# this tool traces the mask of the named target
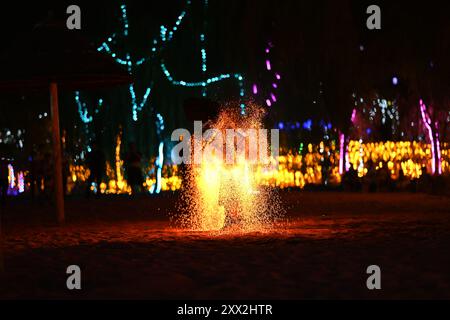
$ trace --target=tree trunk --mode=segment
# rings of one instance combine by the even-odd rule
[[[62,163],[61,145],[60,132],[59,119],[58,98],[57,83],[51,83],[50,86],[51,110],[52,118],[52,132],[53,148],[54,170],[54,193],[55,199],[57,220],[60,225],[64,224],[65,219],[64,206],[64,193],[63,186]]]

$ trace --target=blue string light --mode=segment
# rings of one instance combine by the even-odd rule
[[[223,74],[213,77],[206,77],[207,65],[207,55],[205,43],[206,39],[205,32],[200,34],[200,42],[201,46],[200,50],[201,56],[201,68],[203,79],[202,81],[196,81],[175,80],[166,66],[164,60],[161,59],[161,64],[160,62],[161,69],[169,82],[174,86],[191,87],[200,87],[202,91],[202,96],[206,97],[207,93],[207,88],[208,86],[227,79],[236,79],[239,86],[239,95],[242,100],[245,96],[244,83],[244,79],[242,75],[238,73],[229,73]],[[161,25],[161,31],[160,35],[162,41],[166,41],[167,28]],[[185,15],[184,11],[178,18],[176,25],[172,30],[176,30],[176,26],[181,22]],[[245,114],[245,104],[241,102],[240,106],[241,110],[241,114]],[[203,0],[204,8],[204,12],[206,13],[208,4],[208,0]],[[171,38],[171,34],[169,31],[169,41]]]
[[[164,142],[160,141],[158,148],[158,155],[155,162],[156,170],[156,183],[152,185],[149,191],[152,195],[154,193],[159,194],[161,191],[162,183],[161,185],[162,177],[162,172],[164,160]],[[161,141],[161,135],[165,128],[164,121],[162,115],[158,113],[156,116],[156,122],[157,134]]]
[[[162,70],[168,81],[170,81],[172,85],[176,86],[189,87],[200,87],[205,88],[210,85],[227,79],[236,79],[240,89],[239,94],[242,99],[245,95],[244,84],[244,79],[242,75],[238,73],[232,74],[231,73],[223,74],[213,77],[208,78],[201,81],[193,82],[181,80],[175,80],[167,68],[163,59],[160,65]],[[245,115],[245,104],[242,103],[240,106],[241,108],[241,113]]]
[[[122,19],[124,26],[124,28],[123,32],[124,36],[128,36],[128,27],[129,27],[127,15],[126,7],[123,3],[123,5],[121,5],[122,15]]]
[[[173,26],[169,28],[163,25],[160,26],[160,32],[159,37],[153,39],[153,47],[152,45],[150,56],[137,59],[133,59],[129,53],[125,53],[125,57],[120,57],[118,53],[114,52],[111,47],[120,39],[120,34],[114,33],[107,38],[97,49],[99,52],[103,52],[109,55],[119,64],[127,67],[128,72],[132,74],[135,68],[140,66],[156,56],[164,47],[168,42],[173,40],[175,34],[187,16],[188,9],[191,4],[191,0],[187,0],[185,9],[181,11]],[[227,73],[212,77],[206,77],[207,67],[207,54],[205,44],[206,39],[204,31],[200,36],[202,65],[201,63],[202,78],[205,80],[194,82],[173,79],[161,58],[160,65],[163,72],[166,77],[174,86],[191,87],[200,87],[202,90],[202,95],[206,96],[208,86],[220,81],[228,79],[234,79],[238,82],[239,88],[239,95],[242,100],[245,96],[244,83],[244,77],[238,73]],[[145,91],[140,101],[138,101],[134,84],[130,84],[129,89],[132,111],[132,120],[137,122],[139,113],[143,110],[149,99],[152,90],[152,86],[144,86]],[[164,143],[161,138],[162,131],[164,130],[164,120],[161,114],[158,113],[156,127],[157,133],[160,140],[158,151],[158,157],[155,163],[157,170],[157,182],[154,191],[159,194],[161,188],[161,179],[162,167],[164,159],[163,155]],[[87,124],[92,122],[93,118],[89,114],[86,104],[81,101],[79,92],[75,92],[75,97],[80,117],[83,123]],[[120,7],[122,14],[122,37],[127,38],[129,34],[129,25],[126,5],[122,4]],[[241,113],[245,115],[245,103],[240,103]],[[204,0],[205,11],[208,4],[208,0]],[[99,99],[99,108],[103,103],[103,99]]]
[[[180,80],[174,80],[165,65],[162,59],[160,66],[167,79],[175,86],[192,87],[202,87],[202,96],[206,96],[208,86],[217,82],[232,78],[238,80],[239,90],[239,95],[241,99],[245,97],[244,83],[244,79],[242,75],[237,73],[233,74],[229,73],[220,75],[215,77],[206,78],[207,64],[207,55],[205,45],[206,36],[203,32],[200,36],[202,64],[201,68],[204,80],[196,82],[192,82]],[[98,47],[98,51],[102,51],[110,55],[119,64],[126,66],[130,74],[133,73],[133,68],[141,65],[150,59],[148,58],[142,58],[133,60],[127,52],[125,58],[121,57],[111,49],[110,44],[114,43],[118,37],[116,32]],[[162,48],[162,45],[171,41],[185,18],[188,12],[187,8],[191,5],[191,0],[186,0],[186,9],[181,12],[174,24],[170,29],[163,25],[160,26],[160,43],[157,38],[153,40],[152,55]],[[142,110],[147,102],[152,89],[151,87],[146,87],[145,92],[140,103],[137,99],[134,84],[129,85],[132,109],[132,119],[137,122],[139,112]],[[123,36],[127,38],[129,26],[127,14],[127,9],[125,4],[121,5],[123,30]],[[245,104],[241,103],[241,113],[245,115]],[[87,120],[87,118],[80,113],[81,120]],[[205,11],[209,1],[204,0]]]
[[[146,57],[134,60],[133,60],[129,54],[127,53],[125,58],[121,57],[111,49],[110,44],[116,41],[117,35],[118,34],[114,33],[98,47],[98,51],[107,53],[119,64],[126,66],[129,73],[132,74],[134,67],[140,66],[150,59]],[[187,14],[187,10],[183,10],[170,30],[166,27],[164,25],[160,26],[160,38],[162,42],[158,48],[159,43],[157,39],[153,40],[152,54],[156,53],[163,43],[167,43],[173,39],[175,33],[178,29]],[[145,92],[140,102],[137,100],[134,83],[129,86],[132,109],[132,120],[137,122],[139,111],[140,113],[146,104],[152,89],[151,87],[146,87]],[[126,39],[128,35],[129,24],[128,21],[126,4],[121,5],[123,30],[123,35]],[[191,2],[190,0],[186,1],[186,7],[190,6]]]
[[[129,73],[132,74],[134,70],[134,68],[140,66],[148,60],[148,58],[142,58],[133,60],[130,54],[127,52],[125,58],[121,57],[111,49],[110,44],[116,41],[117,34],[115,33],[109,37],[99,46],[97,50],[109,54],[119,64],[126,66]],[[137,98],[134,84],[129,84],[129,91],[130,95],[132,110],[132,117],[133,121],[138,121],[138,116],[145,106],[149,98],[150,94],[152,90],[151,86],[145,87],[145,91],[142,97],[139,102]],[[129,27],[126,4],[121,5],[123,29],[123,35],[126,39],[129,33],[128,31]],[[177,26],[180,25],[182,19],[186,13],[184,10],[180,15],[175,25]],[[152,52],[156,52],[156,47],[152,47]],[[153,42],[155,46],[158,43],[156,39]],[[164,28],[162,25],[161,27],[163,30]],[[189,5],[190,1],[187,2]]]
[[[202,72],[203,76],[205,76],[207,69],[207,59],[205,45],[205,34],[201,34],[200,36],[201,48],[201,54],[202,64],[201,69],[202,67]],[[206,86],[202,86],[202,96],[206,97],[207,91],[207,90]]]
[[[168,33],[167,34],[168,28],[163,25],[160,26],[160,35],[161,39],[163,42],[170,41],[172,40],[175,33],[178,29],[187,13],[186,11],[182,11],[180,15],[178,17],[174,25]],[[190,5],[190,1],[187,1],[187,5]]]
[[[84,124],[87,124],[93,121],[93,117],[88,114],[86,103],[81,102],[80,98],[80,94],[77,90],[75,93],[75,100],[78,108],[78,112],[81,120]]]

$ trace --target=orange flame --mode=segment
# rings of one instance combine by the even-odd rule
[[[234,163],[230,164],[224,159],[224,155],[211,154],[203,155],[203,161],[197,165],[190,165],[187,180],[183,192],[182,222],[186,227],[201,231],[237,231],[244,232],[259,231],[268,227],[280,210],[272,210],[277,206],[278,202],[268,189],[264,189],[258,182],[257,175],[260,165],[254,164],[245,155],[234,153]],[[207,126],[224,132],[228,129],[257,129],[262,128],[261,121],[263,113],[257,108],[252,108],[247,116],[242,116],[232,109],[224,109],[215,122],[209,122]],[[203,150],[207,148],[210,142],[201,141]]]

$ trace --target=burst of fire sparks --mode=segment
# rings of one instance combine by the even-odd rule
[[[257,175],[260,165],[256,165],[246,157],[246,153],[240,155],[233,151],[234,160],[231,164],[225,160],[225,156],[212,153],[205,158],[205,153],[200,164],[191,164],[186,179],[186,184],[184,188],[182,223],[186,227],[201,231],[217,231],[222,230],[246,232],[262,230],[270,226],[270,222],[282,211],[274,209],[277,205],[276,197],[258,183]],[[206,124],[211,128],[224,132],[228,129],[261,129],[261,110],[255,109],[245,117],[238,115],[231,109],[223,110],[216,121]],[[203,151],[210,145],[211,141],[202,141]]]

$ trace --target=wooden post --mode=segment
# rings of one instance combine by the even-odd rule
[[[53,148],[54,170],[54,192],[56,208],[57,220],[60,225],[64,224],[65,219],[64,206],[64,192],[63,187],[62,164],[61,142],[60,135],[59,117],[58,100],[58,92],[56,83],[52,82],[50,85],[51,113],[52,117],[52,132]]]

